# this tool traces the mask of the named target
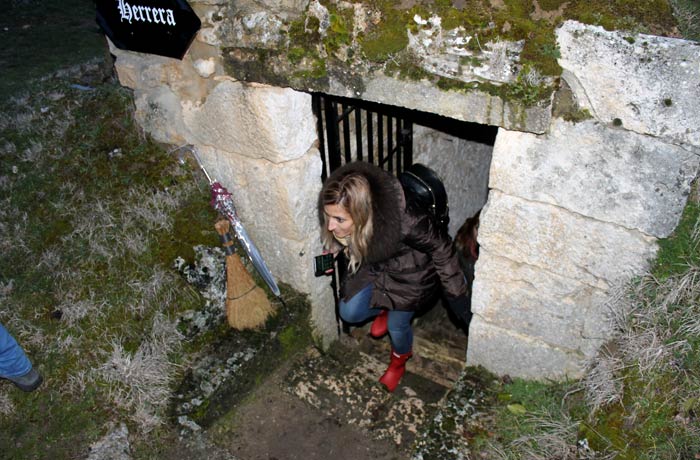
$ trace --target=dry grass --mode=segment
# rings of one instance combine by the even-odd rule
[[[554,414],[544,413],[529,415],[529,423],[538,428],[538,434],[523,436],[512,442],[512,447],[521,450],[523,458],[534,460],[550,460],[554,459],[569,460],[574,460],[578,458],[576,449],[578,422],[574,421],[565,413]]]
[[[122,340],[115,338],[111,341],[111,349],[107,358],[97,371],[97,376],[109,385],[109,396],[116,407],[129,411],[132,421],[138,424],[144,432],[148,432],[163,423],[161,415],[171,396],[170,388],[178,366],[168,358],[179,346],[182,335],[177,331],[175,322],[169,320],[159,313],[154,318],[149,338],[141,343],[133,354],[126,351]],[[79,388],[82,382],[73,383]]]
[[[693,40],[700,40],[700,4],[695,0],[671,0],[670,2],[681,32],[684,37]]]

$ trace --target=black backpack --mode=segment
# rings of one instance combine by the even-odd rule
[[[407,206],[411,211],[419,213],[427,213],[439,227],[441,231],[447,232],[447,228],[449,223],[449,210],[447,194],[443,183],[437,173],[428,167],[419,163],[414,163],[398,176],[403,187],[407,202]]]

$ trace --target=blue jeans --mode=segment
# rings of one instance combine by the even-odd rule
[[[378,315],[382,309],[378,308],[371,308],[370,303],[373,289],[371,284],[365,287],[347,301],[341,300],[339,304],[339,314],[344,321],[351,324],[357,324],[365,321]],[[388,314],[388,330],[393,348],[397,353],[402,354],[408,353],[412,349],[413,337],[411,322],[415,312],[407,311],[390,310]]]
[[[7,378],[12,378],[22,376],[29,372],[32,366],[23,350],[20,346],[4,327],[0,323],[0,377]]]

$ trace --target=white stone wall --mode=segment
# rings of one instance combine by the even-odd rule
[[[668,236],[678,223],[694,177],[698,174],[698,108],[700,104],[700,50],[695,43],[638,35],[633,46],[619,35],[598,28],[567,22],[558,32],[565,78],[579,104],[590,111],[594,118],[575,124],[555,118],[544,136],[501,129],[494,147],[487,205],[482,213],[479,236],[481,255],[477,264],[473,298],[474,319],[471,326],[467,363],[482,365],[498,373],[535,379],[579,377],[587,360],[593,358],[599,346],[609,337],[606,300],[614,288],[646,270],[656,251],[656,239]]]
[[[468,217],[471,217],[483,207],[487,200],[489,171],[493,146],[459,138],[434,129],[414,124],[413,142],[414,162],[425,164],[435,170],[443,180],[448,194],[450,213],[449,233],[453,236]]]
[[[338,337],[332,292],[328,287],[328,279],[313,277],[312,258],[321,251],[315,203],[321,187],[321,161],[317,146],[318,142],[310,95],[289,89],[238,82],[225,75],[217,47],[217,25],[211,20],[226,9],[226,1],[193,4],[203,22],[202,29],[182,61],[150,55],[122,51],[111,45],[111,51],[116,57],[115,67],[121,83],[134,89],[137,119],[143,128],[158,141],[176,146],[191,145],[196,149],[210,174],[230,190],[242,221],[276,279],[310,295],[312,306],[311,320],[317,340],[325,347]]]

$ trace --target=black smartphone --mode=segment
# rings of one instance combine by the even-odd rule
[[[314,257],[314,273],[316,277],[324,276],[328,270],[334,268],[334,261],[333,254],[329,253]]]

